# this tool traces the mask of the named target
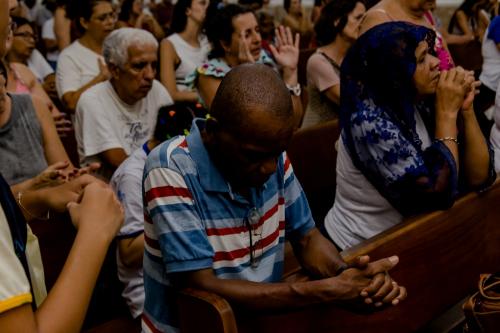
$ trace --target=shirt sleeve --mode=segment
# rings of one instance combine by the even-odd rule
[[[315,225],[308,203],[302,188],[293,171],[293,168],[286,153],[284,153],[282,158],[283,162],[285,213],[285,225],[286,239],[292,241],[297,241],[308,233]]]
[[[136,236],[144,231],[144,212],[142,200],[142,171],[138,174],[133,174],[130,172],[125,172],[115,179],[112,179],[111,183],[117,196],[125,211],[125,217],[123,225],[117,235],[117,238],[128,238]]]
[[[63,95],[68,92],[77,91],[81,86],[80,77],[81,71],[77,65],[71,57],[67,53],[63,51],[60,56],[58,60],[57,68],[56,73],[56,87],[58,95],[61,100]]]
[[[144,196],[146,213],[145,228],[146,250],[153,256],[155,251],[154,247],[159,247],[167,273],[171,273],[204,269],[212,267],[214,251],[209,241],[202,222],[195,208],[193,197],[182,175],[177,172],[167,168],[155,168],[147,173],[144,180]]]
[[[81,141],[78,145],[82,147],[82,152],[84,156],[80,156],[80,158],[93,156],[110,149],[117,148],[123,148],[121,142],[114,134],[114,129],[117,125],[113,125],[106,115],[105,108],[100,102],[98,94],[93,94],[94,90],[100,86],[96,86],[91,90],[87,90],[80,98],[77,104],[75,115],[75,129],[77,138]]]
[[[307,75],[308,81],[314,85],[321,93],[333,86],[340,84],[340,79],[338,75],[335,71],[332,66],[321,54],[315,53],[309,59],[307,63]]]
[[[157,99],[159,102],[159,107],[172,105],[174,104],[173,100],[165,87],[160,83],[156,81],[155,80],[155,84],[157,87]]]
[[[30,290],[30,285],[25,272],[14,250],[12,237],[10,233],[10,229],[3,210],[0,205],[0,269],[2,276],[0,280],[0,314],[25,304],[32,302],[32,296]]]
[[[396,124],[377,108],[369,112],[353,115],[350,138],[344,133],[343,138],[349,147],[349,151],[354,163],[364,175],[391,204],[396,209],[404,216],[412,215],[426,211],[449,208],[453,203],[458,191],[458,177],[456,163],[450,151],[442,142],[436,141],[424,150],[406,138]]]

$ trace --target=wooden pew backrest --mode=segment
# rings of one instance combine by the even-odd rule
[[[287,153],[292,163],[295,173],[303,188],[307,198],[317,225],[322,225],[325,216],[333,204],[335,196],[336,180],[336,163],[337,153],[335,149],[335,143],[338,139],[340,134],[340,129],[338,120],[333,120],[321,124],[300,130],[295,133],[287,150]]]

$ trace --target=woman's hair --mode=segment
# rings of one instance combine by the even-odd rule
[[[124,27],[113,31],[105,38],[103,45],[103,56],[107,65],[112,64],[121,68],[128,62],[128,49],[133,45],[138,45],[142,46],[147,45],[153,45],[158,48],[158,42],[154,36],[149,32],[145,30],[136,28],[128,28]]]
[[[482,4],[485,8],[488,3],[488,1],[480,0],[464,0],[462,4],[456,9],[451,18],[448,27],[448,33],[452,33],[453,29],[457,23],[457,19],[456,16],[458,12],[459,11],[463,11],[468,18],[476,16],[477,12],[474,12],[473,7],[478,4]]]
[[[284,0],[284,4],[283,5],[286,12],[288,13],[291,5],[291,0]],[[298,0],[300,1],[302,0]]]
[[[118,16],[118,20],[126,22],[129,20],[132,12],[132,10],[135,0],[124,0],[120,8],[120,11]]]
[[[155,140],[162,142],[179,135],[186,135],[191,127],[192,122],[195,116],[195,112],[189,104],[179,103],[173,104],[175,105],[161,107],[158,112],[157,121],[153,136]]]
[[[316,38],[319,45],[322,46],[329,44],[334,41],[338,34],[342,32],[346,25],[348,20],[348,16],[355,8],[358,3],[365,3],[361,0],[333,0],[326,5],[321,11],[320,17],[315,25],[314,29],[316,33]]]
[[[235,4],[230,4],[220,9],[217,10],[214,15],[206,20],[206,26],[205,31],[208,39],[212,45],[212,49],[208,56],[210,59],[222,57],[226,54],[222,46],[222,42],[229,44],[231,41],[232,35],[234,31],[233,19],[238,16],[247,13],[253,13],[251,10]]]
[[[85,29],[80,23],[80,19],[82,18],[87,21],[91,18],[95,6],[101,3],[106,2],[111,3],[111,0],[69,0],[66,9],[66,16],[76,24],[76,26],[80,32],[84,33]]]
[[[186,13],[187,9],[191,8],[192,0],[178,0],[174,6],[173,11],[172,17],[172,21],[170,27],[172,32],[177,33],[183,32],[186,27],[187,23],[187,17]]]
[[[16,29],[20,27],[25,25],[29,25],[32,29],[35,33],[36,32],[35,28],[32,22],[23,17],[17,16],[12,16],[12,22],[14,22],[17,28]]]

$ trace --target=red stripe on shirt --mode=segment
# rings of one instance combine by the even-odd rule
[[[188,146],[187,140],[185,138],[178,146],[178,147],[183,148],[187,148]]]
[[[229,261],[244,257],[244,256],[248,255],[250,251],[250,247],[244,248],[231,251],[219,251],[214,254],[213,261],[215,262],[223,260],[225,261],[229,260]],[[280,230],[284,229],[285,225],[285,221],[279,221],[279,227],[274,231],[270,234],[264,238],[260,239],[253,239],[254,243],[255,249],[262,249],[267,246],[273,243],[279,236]],[[253,235],[251,236],[256,238],[259,236]]]
[[[221,236],[237,234],[248,231],[247,225],[242,225],[237,227],[215,228],[207,228],[206,230],[207,236]],[[267,211],[260,219],[258,223],[252,226],[252,229],[256,229],[260,227],[272,216],[278,211],[279,206],[284,204],[284,198],[280,197],[277,204]]]
[[[192,199],[192,195],[190,191],[186,188],[180,188],[169,186],[159,186],[161,187],[156,187],[146,192],[145,197],[146,195],[146,201],[149,202],[157,198],[174,196],[190,198]]]
[[[287,172],[291,164],[290,160],[289,159],[287,155],[285,162],[284,167],[285,174]]]
[[[158,250],[160,250],[160,247],[158,241],[150,238],[146,235],[148,234],[144,234],[144,238],[146,243],[152,248]]]
[[[155,333],[163,333],[158,329],[157,329],[148,317],[143,313],[142,316],[142,320],[151,331]]]

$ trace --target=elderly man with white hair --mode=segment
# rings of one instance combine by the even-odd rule
[[[171,97],[161,83],[155,81],[158,43],[151,33],[144,30],[132,28],[124,28],[113,31],[105,40],[103,46],[103,55],[112,77],[107,81],[100,83],[89,89],[80,97],[76,110],[75,133],[78,145],[78,152],[81,164],[86,165],[93,162],[100,162],[102,166],[99,172],[108,181],[114,170],[136,149],[146,142],[153,134],[158,110],[161,106],[173,104]]]

